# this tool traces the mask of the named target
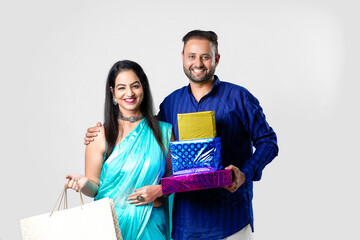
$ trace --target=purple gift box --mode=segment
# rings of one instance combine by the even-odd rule
[[[161,178],[161,182],[163,194],[168,194],[178,192],[192,191],[197,190],[229,186],[232,184],[232,170],[220,170],[216,171],[194,174],[175,176],[173,177]]]

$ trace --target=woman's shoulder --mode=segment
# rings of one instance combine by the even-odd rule
[[[172,129],[172,125],[169,123],[161,121],[158,121],[161,129]]]
[[[100,131],[98,132],[97,133],[97,137],[92,138],[94,139],[88,146],[87,144],[87,148],[89,148],[93,150],[96,150],[105,151],[106,147],[105,129],[104,126],[100,126],[96,128]]]

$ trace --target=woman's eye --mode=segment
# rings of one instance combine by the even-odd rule
[[[138,89],[140,86],[141,85],[134,85],[133,88]]]

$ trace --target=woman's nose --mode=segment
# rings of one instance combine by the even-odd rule
[[[131,87],[130,87],[128,88],[127,88],[126,92],[127,96],[133,96],[134,93]]]

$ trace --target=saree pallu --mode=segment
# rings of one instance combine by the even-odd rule
[[[101,173],[99,188],[95,200],[108,197],[113,199],[121,230],[124,240],[134,240],[149,239],[148,236],[155,240],[165,239],[165,215],[163,207],[157,208],[153,208],[152,204],[140,206],[135,206],[135,204],[130,204],[127,198],[135,190],[147,185],[154,185],[159,184],[161,178],[164,174],[165,170],[166,156],[169,149],[172,127],[170,124],[163,122],[158,122],[162,133],[162,138],[165,149],[165,153],[162,151],[145,119],[143,119],[127,137],[119,144],[114,149],[108,159],[104,162]]]

